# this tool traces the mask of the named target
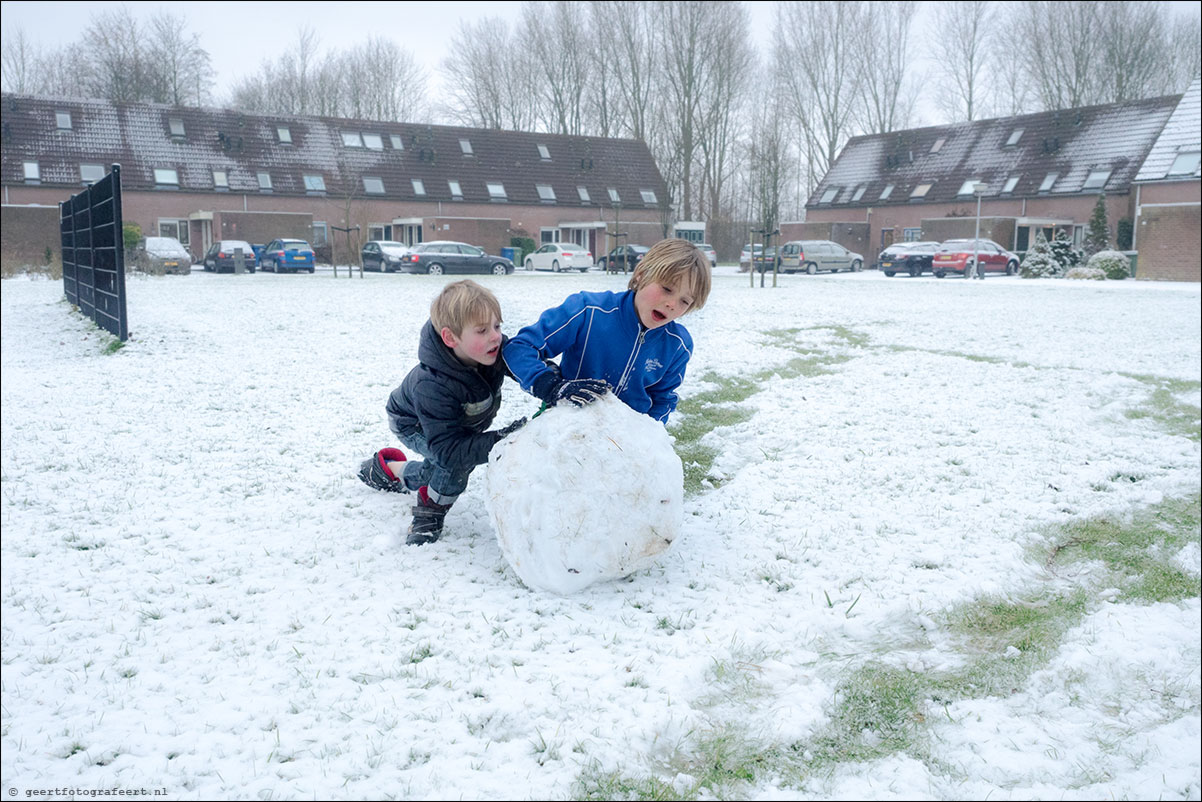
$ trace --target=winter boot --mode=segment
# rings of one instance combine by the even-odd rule
[[[365,484],[376,489],[391,492],[407,493],[408,491],[401,479],[397,477],[389,467],[388,462],[402,462],[406,460],[404,453],[399,449],[393,448],[380,449],[373,457],[362,462],[358,476]]]
[[[445,517],[451,506],[438,504],[429,499],[427,486],[423,486],[419,489],[417,503],[413,508],[413,519],[407,533],[406,545],[422,545],[432,543],[438,540],[442,532]]]

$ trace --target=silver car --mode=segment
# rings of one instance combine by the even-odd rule
[[[782,246],[779,253],[780,271],[791,273],[801,271],[812,274],[822,271],[838,272],[842,271],[859,272],[863,266],[863,256],[847,249],[838,243],[828,240],[805,240],[789,242]]]

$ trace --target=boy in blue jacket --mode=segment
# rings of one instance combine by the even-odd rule
[[[383,448],[361,465],[358,478],[373,488],[393,492],[418,491],[407,539],[408,545],[423,545],[438,540],[448,510],[465,488],[474,467],[487,461],[492,446],[527,422],[525,417],[497,431],[487,431],[501,404],[501,384],[508,373],[499,357],[506,338],[501,333],[501,310],[495,295],[472,280],[449,283],[431,305],[430,318],[421,331],[418,349],[419,362],[391,394],[386,405],[390,429],[407,448],[425,458],[420,461],[407,461],[404,452],[396,448]]]
[[[568,297],[561,305],[545,311],[536,322],[520,330],[502,349],[503,361],[521,387],[551,406],[563,400],[580,407],[611,391],[631,408],[666,424],[677,403],[677,392],[693,349],[692,337],[676,319],[704,305],[711,287],[710,262],[693,244],[682,239],[665,239],[651,247],[635,269],[626,292],[580,292]],[[560,355],[559,365],[548,361]]]

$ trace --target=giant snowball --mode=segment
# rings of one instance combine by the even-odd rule
[[[649,566],[676,539],[683,521],[683,469],[663,424],[634,411],[610,394],[580,409],[565,404],[549,409],[493,449],[485,471],[486,501],[502,552],[521,580],[530,588],[567,595],[598,581],[620,578]]]

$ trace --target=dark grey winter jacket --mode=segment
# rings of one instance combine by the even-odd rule
[[[399,387],[392,392],[386,406],[391,430],[400,437],[419,430],[426,436],[434,463],[449,469],[468,467],[486,463],[489,452],[498,440],[497,432],[486,432],[501,404],[501,384],[508,373],[501,358],[492,366],[465,366],[442,341],[431,322],[427,321],[420,334],[418,351],[419,365],[412,369]],[[503,348],[508,338],[502,337]]]

